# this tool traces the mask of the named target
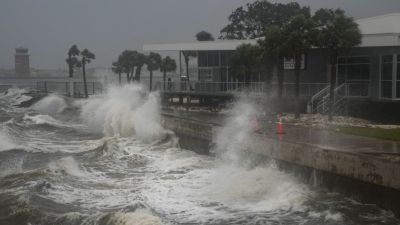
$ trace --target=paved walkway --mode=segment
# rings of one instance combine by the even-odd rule
[[[396,155],[400,156],[400,142],[390,141],[341,133],[322,129],[305,127],[303,126],[296,126],[288,124],[283,124],[285,133],[279,137],[276,133],[276,129],[275,124],[271,124],[266,122],[261,122],[262,131],[267,137],[279,138],[283,141],[308,144],[317,146],[326,149],[349,152],[370,154],[379,156],[383,154],[386,155]],[[176,111],[168,111],[163,111],[163,113],[193,120],[202,121],[215,124],[222,125],[227,117],[223,114],[206,112]]]

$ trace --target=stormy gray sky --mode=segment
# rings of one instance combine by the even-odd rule
[[[88,48],[96,54],[97,58],[91,66],[108,67],[123,49],[140,49],[143,43],[178,42],[195,40],[194,35],[201,30],[207,30],[217,37],[221,28],[227,24],[227,17],[234,9],[253,0],[96,0],[1,0],[0,5],[0,68],[13,68],[13,61],[14,48],[20,46],[28,47],[31,55],[31,67],[38,68],[66,68],[65,63],[66,51],[72,44],[76,44],[81,48]],[[309,5],[314,10],[322,7],[329,8],[344,8],[348,14],[356,18],[373,16],[387,13],[400,12],[400,0],[299,0],[300,5]],[[273,2],[289,2],[289,0],[276,0]]]

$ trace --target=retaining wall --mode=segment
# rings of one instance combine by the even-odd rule
[[[263,135],[255,134],[249,142],[248,150],[258,157],[271,159],[276,161],[281,169],[294,173],[304,181],[310,184],[324,187],[331,191],[337,191],[365,203],[370,203],[377,204],[384,208],[392,210],[398,216],[400,216],[400,163],[364,154],[344,152],[326,149],[308,144],[296,143],[281,141],[277,138],[268,138]],[[181,147],[203,154],[208,154],[211,146],[213,145],[213,136],[221,127],[217,124],[213,124],[202,121],[177,117],[169,115],[164,115],[163,120],[164,126],[169,129],[174,131],[180,139]]]

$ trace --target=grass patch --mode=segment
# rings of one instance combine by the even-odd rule
[[[333,128],[334,131],[349,134],[367,137],[375,138],[394,141],[400,141],[400,128],[390,129],[377,128],[359,127],[338,126],[337,126]]]

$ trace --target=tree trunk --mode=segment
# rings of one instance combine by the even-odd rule
[[[274,68],[272,66],[268,65],[267,68],[265,80],[265,84],[266,92],[267,97],[269,97],[271,93],[271,83],[274,71]]]
[[[140,78],[141,72],[142,67],[137,67],[136,70],[135,74],[135,78],[136,82],[140,82]]]
[[[152,90],[152,86],[153,72],[154,71],[150,70],[150,82],[149,87],[151,93]]]
[[[121,73],[117,74],[119,75],[119,85],[121,86],[122,81],[121,80]]]
[[[296,55],[295,58],[295,96],[296,100],[295,107],[295,118],[298,119],[300,118],[300,73],[301,59],[301,55]]]
[[[281,58],[278,59],[277,68],[278,66],[277,71],[278,87],[278,97],[281,98],[283,94],[283,90],[284,76],[283,63],[283,59]]]
[[[84,89],[85,97],[88,98],[87,84],[86,79],[85,63],[85,59],[83,59],[82,62],[82,71],[83,75]]]
[[[165,92],[166,86],[166,70],[163,70],[163,89]]]
[[[129,77],[130,81],[134,81],[137,80],[136,77],[134,79],[134,70],[135,72],[134,67],[132,67],[131,70],[130,79]]]
[[[330,67],[330,85],[329,104],[329,110],[328,117],[329,121],[332,121],[333,117],[334,109],[334,92],[336,85],[336,64],[337,58],[336,54],[332,54],[331,56],[329,68]]]
[[[68,55],[68,59],[69,63],[68,61],[69,73],[69,77],[72,78],[73,76],[73,66],[71,60],[71,55]]]
[[[126,72],[127,82],[129,85],[130,81],[130,77],[129,72]]]

